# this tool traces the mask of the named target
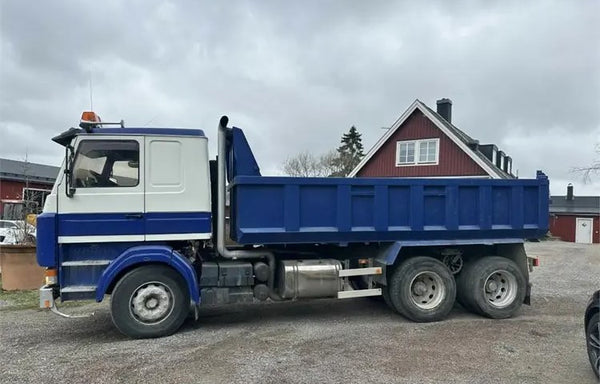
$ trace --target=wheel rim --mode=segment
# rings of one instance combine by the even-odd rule
[[[434,272],[428,271],[426,272],[422,272],[416,275],[411,282],[410,287],[410,298],[415,305],[421,309],[428,310],[437,307],[443,300],[446,294],[446,289],[440,276]]]
[[[596,372],[600,372],[600,322],[594,327],[593,327],[588,339],[588,352],[590,357],[590,361],[592,364]]]
[[[172,313],[174,306],[174,297],[169,287],[161,282],[154,281],[141,285],[135,290],[130,299],[130,311],[134,318],[138,321],[145,324],[156,324],[162,322]]]
[[[483,288],[486,299],[491,305],[497,308],[504,308],[513,303],[517,295],[518,286],[516,276],[511,272],[504,270],[496,270],[489,275],[486,280]]]

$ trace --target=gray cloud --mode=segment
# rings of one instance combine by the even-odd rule
[[[367,149],[416,97],[433,107],[438,97],[453,98],[455,124],[482,142],[494,142],[512,156],[522,178],[533,176],[536,169],[543,169],[550,175],[554,193],[562,193],[566,182],[575,182],[578,191],[598,194],[600,183],[582,184],[579,176],[569,172],[573,166],[591,163],[595,157],[594,144],[600,141],[600,16],[598,2],[429,2],[425,4],[382,2],[185,2],[149,1],[67,2],[55,1],[30,5],[23,2],[3,2],[1,6],[0,107],[0,156],[19,159],[27,149],[30,159],[58,164],[63,152],[49,138],[76,123],[82,110],[89,108],[89,80],[92,76],[95,109],[106,121],[123,119],[130,125],[201,127],[213,140],[219,115],[228,114],[234,124],[244,128],[264,172],[275,173],[287,156],[307,149],[319,153],[337,147],[340,135],[352,125],[358,126]]]

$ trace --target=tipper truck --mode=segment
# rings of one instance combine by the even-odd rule
[[[103,300],[110,294],[110,309],[114,324],[123,334],[136,338],[159,337],[175,333],[190,314],[198,316],[198,307],[252,302],[328,298],[344,299],[371,296],[380,296],[393,311],[415,322],[443,321],[457,301],[469,311],[495,319],[512,317],[523,303],[529,304],[531,288],[528,275],[538,260],[525,255],[524,240],[544,237],[548,227],[549,181],[540,170],[534,179],[430,178],[316,178],[263,176],[242,129],[231,127],[225,115],[218,124],[218,159],[209,161],[207,138],[201,129],[134,128],[102,122],[93,112],[85,112],[79,128],[71,128],[52,139],[66,149],[61,171],[37,221],[37,261],[46,271],[46,282],[40,289],[40,306],[62,314],[56,306],[56,300]]]

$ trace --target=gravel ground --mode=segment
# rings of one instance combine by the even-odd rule
[[[113,328],[107,304],[94,304],[68,309],[74,313],[96,310],[96,316],[84,319],[65,319],[37,310],[1,310],[0,318],[0,382],[13,383],[29,382],[92,383],[142,382],[171,383],[552,383],[597,383],[587,360],[582,321],[586,302],[593,291],[600,288],[600,246],[553,242],[527,243],[528,255],[540,257],[542,267],[536,268],[531,278],[534,286],[531,308],[525,305],[516,318],[505,320],[489,320],[467,313],[457,305],[447,321],[428,324],[412,323],[393,313],[381,303],[367,299],[341,301],[333,300],[226,307],[202,311],[198,322],[189,320],[180,332],[170,337],[154,340],[128,340]]]

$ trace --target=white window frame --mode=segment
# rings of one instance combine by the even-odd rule
[[[396,167],[411,166],[420,166],[439,165],[439,138],[427,138],[425,139],[413,140],[397,141],[396,150]],[[435,154],[435,161],[431,162],[423,162],[419,161],[420,153],[420,147],[422,143],[430,142],[434,140],[436,149]],[[409,163],[407,162],[399,162],[400,149],[401,144],[407,144],[410,143],[415,143],[414,161]]]
[[[414,165],[418,154],[417,151],[418,151],[418,147],[417,140],[409,140],[405,141],[399,141],[397,142],[396,151],[396,166],[399,166]],[[413,162],[400,162],[399,155],[400,157],[400,148],[402,144],[414,144]]]

